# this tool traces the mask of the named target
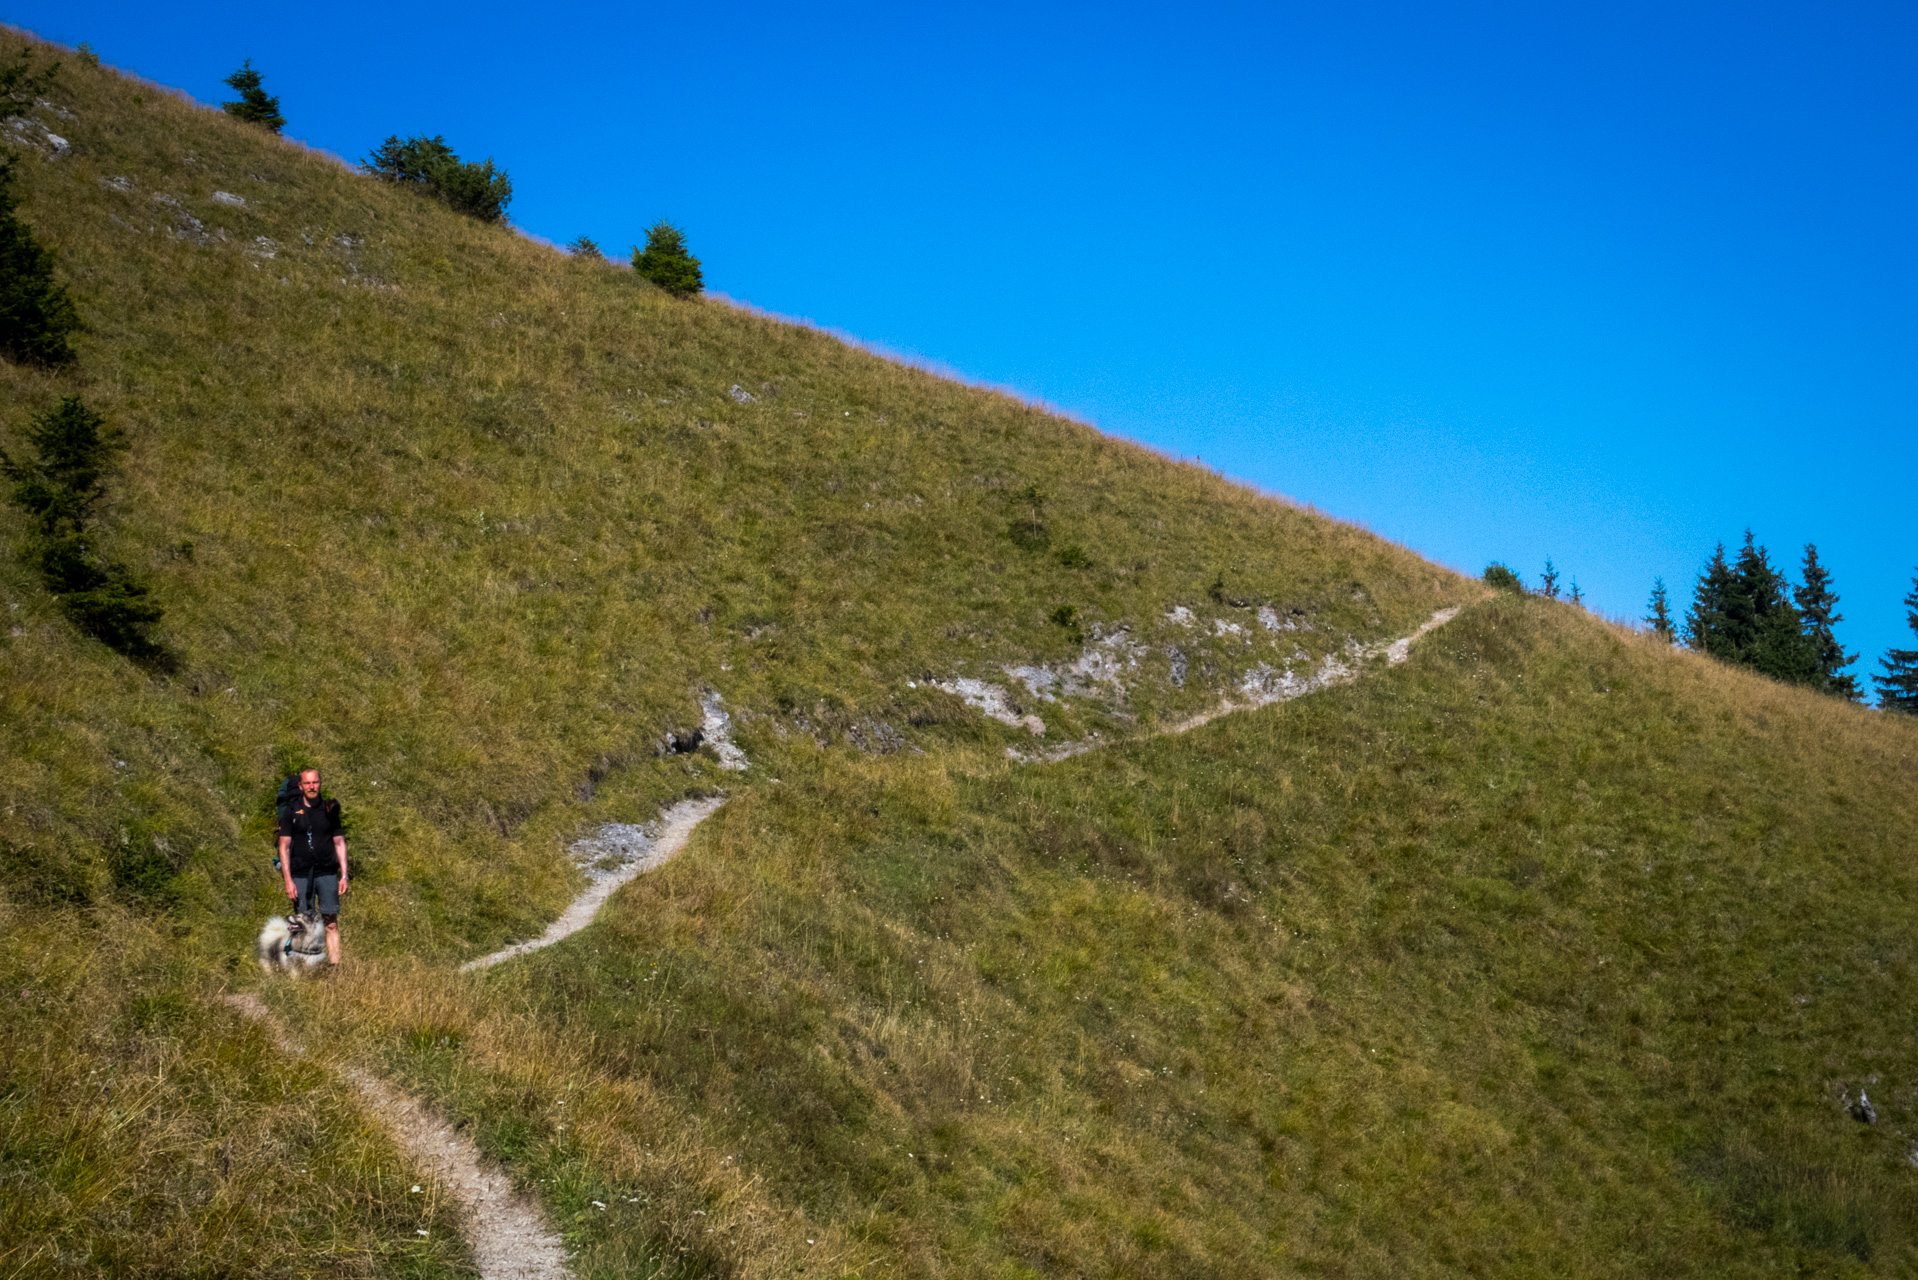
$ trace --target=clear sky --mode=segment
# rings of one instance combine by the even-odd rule
[[[1469,573],[1502,558],[1533,579],[1548,555],[1602,613],[1637,618],[1657,574],[1683,599],[1716,540],[1735,545],[1746,528],[1790,564],[1815,540],[1843,598],[1840,636],[1872,670],[1886,646],[1914,647],[1901,602],[1918,564],[1918,344],[1918,11],[1899,5],[1480,4],[1191,6],[851,4],[289,5],[18,0],[7,20],[211,103],[230,96],[219,80],[249,55],[282,99],[290,136],[357,160],[389,133],[441,133],[466,158],[492,157],[513,175],[515,223],[556,242],[585,232],[618,253],[662,215],[684,226],[712,289],[1053,405],[1093,424],[1345,517]]]

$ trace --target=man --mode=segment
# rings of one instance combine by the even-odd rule
[[[305,769],[299,776],[299,794],[279,809],[278,845],[285,890],[296,911],[306,910],[310,898],[315,898],[324,923],[326,951],[330,965],[338,966],[341,956],[338,924],[339,900],[349,889],[346,840],[342,833],[340,807],[336,800],[320,798],[321,778],[319,769]]]

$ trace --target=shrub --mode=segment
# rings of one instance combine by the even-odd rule
[[[497,169],[490,157],[484,162],[462,162],[441,136],[416,136],[403,141],[395,135],[390,137],[363,162],[363,169],[385,181],[413,187],[437,198],[455,210],[487,223],[504,222],[506,208],[512,197],[512,184],[505,170]]]
[[[1050,546],[1050,530],[1044,518],[1046,497],[1036,485],[1029,486],[1013,495],[1011,500],[1015,508],[1025,508],[1008,523],[1007,532],[1012,541],[1024,551],[1043,551]]]
[[[67,338],[80,324],[78,312],[64,288],[54,279],[55,255],[36,241],[28,227],[16,217],[17,200],[12,191],[12,163],[0,161],[0,349],[11,359],[55,366],[70,362],[74,355]]]
[[[1558,584],[1560,575],[1549,556],[1540,575],[1541,582],[1538,593],[1547,599],[1558,600],[1560,592]]]
[[[264,93],[261,72],[252,68],[249,57],[240,68],[224,79],[223,83],[239,93],[239,100],[221,104],[225,112],[241,120],[261,126],[277,134],[281,131],[286,122],[279,110],[279,98]]]
[[[27,436],[36,456],[20,462],[0,450],[0,473],[13,481],[13,501],[33,518],[32,549],[46,587],[75,626],[130,658],[163,663],[167,655],[151,633],[165,612],[129,570],[98,555],[89,529],[114,455],[125,447],[123,435],[70,395],[49,412],[35,419]]]
[[[604,255],[597,243],[589,237],[582,234],[566,246],[567,252],[578,258],[593,261],[605,261]]]
[[[53,410],[35,419],[27,436],[37,455],[31,462],[19,463],[0,450],[0,471],[14,482],[14,501],[33,518],[37,535],[48,540],[76,535],[84,529],[104,491],[105,476],[115,454],[124,448],[124,437],[98,414],[86,409],[76,395],[63,398]]]
[[[0,65],[0,120],[22,114],[31,107],[36,99],[50,90],[60,66],[58,59],[35,70],[35,52],[31,47],[22,49],[16,57]]]
[[[1500,562],[1491,562],[1483,571],[1482,580],[1485,584],[1495,589],[1521,595],[1526,594],[1520,575],[1514,570]]]
[[[703,279],[699,260],[689,254],[682,231],[662,219],[648,230],[646,247],[642,250],[635,248],[633,252],[633,267],[638,274],[667,292],[681,296],[697,294],[703,290]]]

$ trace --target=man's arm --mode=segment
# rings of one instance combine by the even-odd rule
[[[346,840],[343,835],[336,834],[333,838],[334,849],[339,869],[339,879],[338,892],[343,895],[347,892],[349,882],[348,869],[348,861]]]
[[[287,835],[280,835],[278,842],[279,865],[283,875],[285,893],[291,899],[296,897],[297,893],[290,868],[290,854],[291,838]]]

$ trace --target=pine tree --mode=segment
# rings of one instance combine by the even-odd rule
[[[639,275],[670,293],[682,296],[697,294],[702,291],[703,281],[699,259],[690,256],[682,231],[662,220],[649,229],[646,247],[643,251],[635,247],[633,253],[633,268]]]
[[[122,435],[71,395],[33,422],[27,436],[36,456],[20,462],[0,451],[0,472],[13,482],[13,501],[34,520],[30,541],[46,587],[75,625],[131,658],[166,665],[169,657],[151,634],[165,610],[148,598],[148,589],[125,568],[99,555],[89,526],[115,455],[125,447]]]
[[[566,246],[567,251],[572,255],[583,260],[604,261],[604,255],[597,243],[587,235],[582,234]]]
[[[1583,608],[1583,596],[1574,575],[1572,582],[1569,596],[1569,600],[1572,605]]]
[[[1655,581],[1649,604],[1650,612],[1644,620],[1651,628],[1653,633],[1668,644],[1674,643],[1676,636],[1675,628],[1671,617],[1667,589],[1660,576]]]
[[[53,410],[33,420],[26,436],[36,455],[31,461],[19,462],[0,450],[0,472],[14,483],[13,501],[32,518],[37,535],[47,539],[67,537],[83,532],[104,492],[105,478],[115,456],[125,447],[123,437],[100,415],[86,408],[76,395],[63,398]]]
[[[1696,651],[1727,659],[1733,657],[1733,647],[1726,612],[1728,600],[1739,589],[1726,557],[1722,541],[1696,582],[1693,602],[1686,621],[1685,636],[1687,645]]]
[[[34,105],[35,101],[50,90],[60,67],[58,59],[35,70],[35,50],[30,47],[21,50],[16,57],[0,66],[0,120],[22,115]]]
[[[12,160],[0,161],[0,352],[15,360],[57,367],[75,358],[67,337],[80,326],[79,314],[67,292],[54,278],[55,255],[36,241],[28,227],[17,216],[18,201],[12,190],[13,175]]]
[[[1559,595],[1558,580],[1560,576],[1552,561],[1548,556],[1541,574],[1541,585],[1538,594],[1550,600],[1557,600]]]
[[[1880,708],[1889,711],[1918,716],[1918,649],[1893,649],[1889,650],[1881,662],[1885,669],[1885,675],[1873,674],[1872,678],[1877,687]],[[1912,590],[1904,597],[1909,628],[1918,635],[1918,574],[1914,574]]]
[[[236,118],[262,126],[276,134],[280,133],[286,122],[279,110],[279,98],[265,93],[262,87],[262,74],[253,68],[249,57],[243,63],[242,67],[224,79],[224,83],[240,95],[239,100],[222,104],[224,110]]]
[[[1817,684],[1816,658],[1790,596],[1789,580],[1771,565],[1765,548],[1757,545],[1748,529],[1734,571],[1737,587],[1729,602],[1727,613],[1733,635],[1733,659],[1775,679],[1798,684]]]
[[[1792,592],[1800,615],[1805,640],[1815,665],[1814,687],[1854,702],[1862,699],[1857,675],[1844,673],[1842,669],[1857,661],[1857,654],[1846,655],[1835,637],[1834,626],[1844,618],[1835,611],[1840,597],[1831,589],[1830,572],[1819,562],[1815,544],[1806,544],[1802,569],[1803,584]]]
[[[432,137],[418,136],[403,140],[391,135],[363,163],[363,168],[382,180],[414,188],[436,197],[453,209],[487,223],[503,222],[514,191],[507,172],[496,167],[490,158],[483,162],[463,162],[439,134]]]

